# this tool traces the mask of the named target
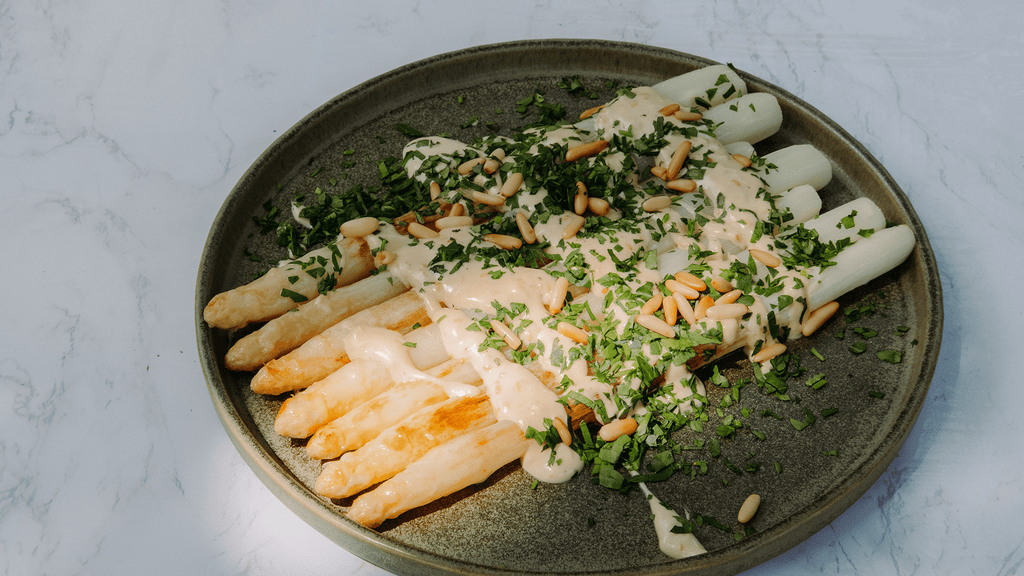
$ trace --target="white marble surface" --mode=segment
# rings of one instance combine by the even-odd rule
[[[1024,452],[1016,422],[1024,397],[1020,299],[1010,295],[1023,283],[1024,155],[1020,144],[1024,126],[1024,3],[1004,1],[733,2],[557,1],[486,3],[381,0],[367,3],[222,0],[52,1],[0,1],[0,240],[8,265],[0,277],[0,551],[1,574],[382,574],[311,529],[276,500],[237,456],[211,406],[197,358],[192,312],[195,276],[204,239],[221,202],[247,167],[277,135],[330,97],[392,68],[435,54],[484,43],[547,37],[600,38],[654,44],[727,62],[795,93],[837,121],[881,160],[910,197],[927,229],[942,272],[946,319],[941,357],[928,399],[902,452],[874,487],[843,515],[811,539],[748,574],[1015,574],[1024,571]],[[991,287],[992,271],[1005,280]]]

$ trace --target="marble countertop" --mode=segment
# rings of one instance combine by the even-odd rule
[[[1006,288],[1023,284],[1022,262],[1024,90],[1024,4],[1010,0],[968,3],[922,1],[701,3],[539,1],[494,3],[386,1],[364,4],[323,2],[154,0],[131,2],[0,2],[0,182],[5,220],[0,237],[10,263],[0,282],[0,515],[0,574],[387,574],[335,545],[295,516],[265,488],[237,454],[214,412],[197,357],[193,309],[196,270],[210,224],[235,181],[278,135],[329,98],[377,75],[424,57],[481,44],[550,37],[599,38],[657,45],[722,61],[777,84],[823,111],[867,147],[899,182],[924,222],[940,267],[946,308],[942,350],[928,398],[901,452],[878,482],[845,513],[810,539],[747,574],[1017,574],[1024,565],[1024,449],[1015,412],[1023,402],[1022,307]],[[975,292],[996,270],[1007,280],[1001,291]]]

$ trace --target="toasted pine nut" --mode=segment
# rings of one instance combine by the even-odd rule
[[[672,197],[668,196],[655,196],[643,201],[642,208],[647,212],[654,212],[666,209],[672,205]]]
[[[697,190],[697,185],[694,180],[686,179],[676,179],[668,181],[665,185],[665,187],[671,190],[683,193],[690,193]]]
[[[717,303],[706,310],[706,317],[715,320],[735,319],[740,318],[748,312],[748,308],[745,304],[733,303],[719,304]]]
[[[483,169],[486,174],[492,174],[497,171],[500,167],[502,163],[501,161],[492,157],[485,160]]]
[[[465,205],[460,202],[452,205],[451,210],[450,208],[449,216],[455,217],[466,216],[466,209]]]
[[[565,162],[572,162],[586,157],[590,157],[598,154],[608,148],[609,144],[609,140],[599,140],[589,143],[583,144],[569,148],[566,154]]]
[[[835,300],[823,305],[810,313],[806,321],[803,325],[801,332],[803,336],[809,336],[815,332],[824,325],[827,320],[831,318],[839,308],[839,304]]]
[[[663,298],[662,309],[663,310],[666,324],[673,326],[675,325],[678,317],[678,305],[676,300],[672,296],[667,298]]]
[[[657,310],[661,308],[663,298],[663,294],[659,290],[655,290],[652,297],[648,300],[645,303],[641,308],[641,313],[644,314],[653,315]]]
[[[519,190],[523,183],[524,179],[522,173],[516,172],[508,174],[505,181],[499,190],[499,195],[507,198],[515,194]]]
[[[604,107],[604,104],[588,109],[581,113],[579,119],[582,120],[588,118],[599,111]]]
[[[637,421],[631,417],[614,420],[602,426],[599,431],[599,435],[605,442],[612,442],[623,435],[631,435],[636,432],[638,425]]]
[[[706,317],[707,310],[714,305],[714,299],[709,295],[703,295],[694,307],[694,315],[696,320],[699,321]]]
[[[681,271],[674,274],[674,279],[678,282],[691,288],[699,292],[706,290],[708,285],[699,277],[687,271]]]
[[[470,159],[460,164],[457,170],[461,175],[465,176],[471,173],[476,166],[485,162],[486,158],[480,157],[478,158]]]
[[[674,117],[679,120],[685,122],[696,122],[702,120],[703,118],[702,114],[698,112],[692,112],[680,110],[680,111],[675,112]]]
[[[380,250],[374,257],[376,267],[382,267],[388,265],[396,260],[397,254],[393,252],[385,250]]]
[[[567,224],[562,233],[562,238],[567,240],[574,237],[582,228],[586,222],[585,218],[579,215],[572,214]]]
[[[521,248],[523,243],[521,239],[512,236],[501,234],[486,234],[481,238],[497,246],[507,250],[512,250]]]
[[[435,200],[439,197],[441,193],[441,189],[439,184],[435,181],[431,181],[429,187],[430,194],[431,200]]]
[[[785,352],[787,348],[784,344],[777,342],[762,347],[759,352],[751,357],[751,361],[759,363],[765,362]]]
[[[743,294],[742,290],[734,289],[724,294],[718,298],[715,302],[716,305],[732,304],[738,300]]]
[[[688,324],[692,326],[696,324],[696,319],[693,307],[687,299],[680,294],[674,292],[671,297],[676,300],[678,314],[679,313]]]
[[[696,290],[674,279],[670,279],[665,282],[665,286],[673,293],[680,293],[686,298],[692,300],[696,299],[700,297],[700,293]]]
[[[751,248],[749,251],[750,255],[765,265],[771,268],[778,268],[782,263],[781,259],[771,253],[755,248]]]
[[[675,114],[675,112],[679,111],[681,107],[678,103],[673,103],[666,106],[659,110],[659,114],[666,116],[670,116]]]
[[[560,418],[554,418],[553,423],[554,429],[558,432],[561,442],[567,446],[570,446],[572,442],[572,436],[565,422]]]
[[[505,342],[511,349],[516,350],[521,346],[522,342],[521,340],[507,325],[500,321],[495,319],[490,321],[490,325],[493,330],[502,337]]]
[[[548,309],[551,315],[556,315],[562,310],[568,290],[568,280],[564,276],[557,279],[550,293],[550,303]]]
[[[414,237],[421,239],[429,239],[436,238],[440,235],[435,231],[417,222],[411,222],[407,229],[409,234]]]
[[[588,341],[588,336],[585,331],[578,327],[563,321],[558,323],[556,327],[557,331],[562,335],[580,344],[586,344]]]
[[[499,195],[478,191],[473,191],[472,196],[472,200],[475,202],[492,206],[502,206],[505,202],[505,197]]]
[[[719,276],[713,276],[711,283],[713,289],[723,294],[733,290],[733,286],[730,282]]]
[[[516,222],[524,241],[528,244],[533,244],[537,239],[536,233],[531,223],[530,223],[528,215],[523,211],[518,211],[515,216]]]
[[[740,164],[744,169],[752,165],[752,162],[750,158],[741,154],[735,154],[731,157]]]
[[[647,314],[639,314],[634,318],[637,324],[662,336],[667,338],[671,338],[675,336],[675,332],[672,326],[671,326],[661,319],[655,316]]]
[[[744,524],[750,521],[758,510],[761,500],[759,495],[755,494],[751,494],[746,499],[742,505],[738,513],[737,519],[739,523]]]
[[[662,180],[667,180],[666,174],[668,170],[662,166],[653,166],[650,170],[652,175]]]
[[[574,201],[574,210],[576,214],[581,215],[585,212],[588,206],[588,200],[589,198],[585,184],[581,181],[577,181],[577,192]]]
[[[340,226],[340,233],[347,238],[361,238],[369,235],[376,231],[379,227],[380,223],[378,219],[374,217],[364,217],[347,221]]]
[[[688,158],[690,152],[693,144],[688,140],[684,140],[677,148],[672,157],[666,169],[666,175],[665,179],[670,181],[676,179],[683,165]]]
[[[610,210],[610,203],[602,198],[588,197],[588,209],[597,216],[604,216],[608,214]]]
[[[439,230],[444,229],[473,226],[473,218],[468,216],[448,216],[440,218],[434,222],[435,227],[439,229]]]

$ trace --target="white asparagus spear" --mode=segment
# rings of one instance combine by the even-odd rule
[[[313,299],[319,294],[318,285],[321,276],[314,276],[314,270],[324,269],[324,274],[335,275],[337,286],[345,286],[368,276],[373,269],[373,258],[366,242],[360,238],[352,239],[342,238],[333,247],[325,247],[314,251],[283,266],[270,269],[261,277],[245,285],[217,295],[209,302],[204,310],[204,319],[212,328],[241,328],[251,323],[267,321],[296,308],[296,300],[285,294],[285,290],[298,294],[307,299]]]
[[[331,498],[344,498],[355,494],[400,472],[432,448],[468,432],[488,426],[496,421],[490,402],[485,394],[452,399],[423,408],[396,425],[384,430],[373,440],[355,451],[343,454],[339,460],[326,462],[316,480],[314,489],[320,495]]]
[[[907,225],[899,225],[878,231],[846,248],[834,258],[835,265],[825,269],[816,278],[817,282],[811,284],[808,300],[808,310],[814,310],[830,301],[838,299],[841,295],[867,283],[894,268],[904,261],[914,249],[915,241],[913,233]]]
[[[722,124],[715,129],[715,136],[724,145],[741,141],[755,144],[776,133],[781,126],[782,120],[781,108],[776,97],[766,93],[751,93],[713,107],[703,113],[704,119]]]
[[[508,421],[501,421],[487,427],[460,436],[433,449],[375,489],[356,498],[347,514],[350,519],[367,527],[376,528],[385,520],[394,518],[411,509],[419,507],[464,488],[484,481],[505,465],[518,459],[525,453],[529,442],[517,425]]]
[[[306,438],[322,425],[341,416],[353,408],[369,400],[393,386],[394,382],[388,370],[381,363],[369,360],[357,360],[347,364],[337,371],[294,396],[284,401],[275,420],[275,432],[283,436],[295,438]]]
[[[380,431],[397,424],[422,407],[448,399],[445,389],[437,383],[425,380],[415,380],[399,384],[318,429],[306,444],[307,453],[313,458],[323,460],[335,458],[345,452],[357,449],[377,436]],[[481,378],[467,361],[453,359],[427,370],[427,374],[444,381],[469,384],[478,384]]]
[[[769,171],[761,175],[771,191],[776,192],[787,190],[800,185],[809,184],[819,191],[832,179],[832,171],[831,164],[827,157],[813,146],[808,144],[801,144],[787,147],[770,153],[763,156],[764,161],[775,165],[778,169]]]
[[[816,230],[820,241],[825,243],[836,242],[847,238],[855,242],[860,238],[859,232],[863,230],[880,230],[886,227],[885,216],[877,206],[869,198],[861,197],[826,212],[804,223],[805,228]],[[848,227],[842,223],[844,218],[853,217],[853,225]]]
[[[655,84],[651,87],[670,100],[679,104],[684,108],[691,108],[698,105],[698,99],[713,106],[721,104],[727,100],[741,96],[747,93],[746,84],[733,69],[726,65],[712,65],[683,74]]]
[[[374,326],[386,328],[406,335],[415,328],[431,322],[421,299],[415,291],[408,291],[391,299],[361,311],[345,319],[309,340],[297,349],[279,358],[270,361],[252,378],[251,387],[255,393],[276,395],[305,388],[327,376],[350,361],[344,349],[344,338],[354,326]]]
[[[259,329],[236,342],[229,350],[225,359],[225,365],[229,370],[244,371],[257,370],[268,362],[293,350],[323,331],[357,312],[381,303],[409,290],[409,286],[389,272],[383,272],[324,294],[301,306],[297,310],[273,319]]]
[[[794,218],[785,224],[794,225],[807,222],[818,216],[822,206],[822,200],[812,185],[803,184],[792,188],[783,193],[775,200],[776,208],[783,210],[790,210]]]

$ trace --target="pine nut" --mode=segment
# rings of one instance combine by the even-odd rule
[[[653,166],[650,170],[652,175],[662,180],[667,180],[667,169],[662,166]]]
[[[654,196],[644,201],[642,208],[647,212],[655,212],[669,208],[672,204],[672,197],[668,196]]]
[[[429,187],[431,200],[437,200],[441,193],[440,185],[437,182],[431,181]]]
[[[536,242],[537,238],[536,233],[526,213],[522,211],[518,211],[515,216],[516,222],[524,241],[528,244],[532,244]]]
[[[582,229],[586,222],[585,218],[576,214],[572,214],[567,224],[562,233],[562,238],[567,240],[573,238]]]
[[[461,175],[465,176],[471,173],[476,166],[485,162],[487,160],[481,157],[479,158],[475,158],[464,162],[456,169]]]
[[[473,226],[473,218],[468,216],[447,216],[439,219],[434,222],[435,227],[439,229],[446,229]]]
[[[506,198],[512,196],[519,190],[523,183],[524,179],[522,173],[515,172],[509,174],[499,190],[499,195]]]
[[[784,344],[777,342],[762,347],[759,352],[751,357],[751,361],[759,363],[765,362],[785,352],[787,348]]]
[[[578,327],[563,321],[558,323],[556,329],[562,335],[580,344],[586,344],[588,341],[588,337],[585,331]]]
[[[561,442],[567,446],[570,446],[572,442],[572,436],[565,422],[560,418],[553,418],[553,426],[559,435]]]
[[[588,206],[588,200],[589,198],[585,184],[581,181],[577,181],[577,192],[574,201],[574,210],[576,214],[581,215],[585,212]]]
[[[648,299],[641,308],[640,312],[643,314],[652,315],[662,306],[663,294],[656,289],[653,295],[649,300]]]
[[[803,325],[801,332],[803,336],[809,336],[815,332],[831,318],[839,308],[839,302],[832,301],[823,305],[810,313],[806,321]]]
[[[714,305],[714,299],[709,295],[703,295],[694,307],[694,315],[696,320],[699,321],[705,318],[707,310]]]
[[[588,197],[588,209],[597,216],[604,216],[608,214],[610,210],[610,203],[602,198]]]
[[[716,305],[732,304],[738,300],[743,294],[742,290],[734,289],[724,294],[718,298],[715,302]]]
[[[666,116],[671,116],[680,110],[681,106],[677,103],[673,103],[666,106],[659,110],[659,114]]]
[[[550,293],[550,304],[548,309],[551,315],[556,315],[562,310],[568,290],[568,280],[564,276],[557,279]]]
[[[677,119],[683,122],[694,122],[701,121],[703,118],[702,114],[698,112],[692,112],[680,110],[675,113],[674,116]]]
[[[491,157],[503,162],[506,157],[506,153],[503,148],[498,148],[490,153],[490,157]]]
[[[741,154],[735,154],[731,157],[740,164],[744,168],[750,167],[753,164],[750,158]]]
[[[487,159],[484,163],[483,171],[487,174],[492,174],[496,172],[500,167],[502,163],[501,161],[492,157]]]
[[[681,293],[686,299],[694,300],[700,297],[700,293],[696,290],[674,279],[670,279],[665,282],[665,286],[673,293]]]
[[[395,261],[397,257],[397,254],[393,252],[385,250],[380,250],[374,257],[376,267],[380,268],[381,267],[386,266]]]
[[[678,282],[695,290],[701,292],[707,289],[706,283],[699,277],[687,271],[681,271],[674,274],[674,279]]]
[[[678,175],[683,165],[688,158],[693,144],[688,140],[684,140],[677,148],[672,157],[666,169],[666,175],[665,180],[674,180]]]
[[[465,205],[460,202],[452,205],[448,216],[457,217],[466,216],[466,209]]]
[[[379,227],[380,223],[378,219],[374,217],[364,217],[347,221],[340,226],[340,233],[347,238],[361,238],[369,235],[376,231]]]
[[[568,149],[565,159],[566,162],[572,162],[584,158],[594,156],[607,149],[610,144],[608,140],[598,140],[596,141],[579,145]]]
[[[706,317],[715,320],[723,320],[740,318],[748,312],[748,307],[743,304],[735,303],[720,304],[716,304],[706,309]]]
[[[513,350],[518,350],[522,343],[521,339],[505,324],[503,322],[496,320],[491,320],[490,325],[493,330],[502,337],[506,344]]]
[[[601,439],[607,442],[613,442],[622,435],[631,435],[636,432],[638,425],[637,421],[631,417],[614,420],[602,426],[599,431],[599,435]]]
[[[689,301],[680,294],[673,293],[672,298],[676,300],[678,313],[691,326],[696,325],[696,319],[693,307],[692,306]]]
[[[411,222],[407,229],[409,234],[414,237],[421,239],[431,239],[439,237],[439,233],[417,222]]]
[[[482,204],[493,206],[500,206],[505,204],[505,197],[480,191],[473,191],[472,196],[473,201]]]
[[[753,248],[748,250],[751,256],[765,265],[771,268],[778,268],[782,263],[781,259],[775,255],[759,249]]]
[[[672,326],[671,326],[661,319],[655,316],[647,314],[639,314],[634,318],[637,324],[662,336],[667,338],[671,338],[675,336],[675,332]]]
[[[711,282],[712,288],[718,292],[723,294],[732,291],[734,287],[730,282],[719,276],[714,276]]]
[[[683,193],[690,193],[697,190],[697,185],[694,180],[686,179],[677,179],[668,181],[665,185],[665,187],[671,190]]]
[[[506,250],[513,250],[521,248],[523,243],[521,239],[512,236],[501,234],[485,234],[482,238],[486,241]]]
[[[669,297],[667,298],[663,298],[662,311],[663,309],[666,324],[673,326],[676,324],[678,313],[678,305],[674,297]]]
[[[603,104],[598,106],[588,109],[581,113],[579,119],[582,120],[588,118],[602,109],[604,106]]]
[[[737,519],[739,523],[744,524],[750,521],[758,510],[761,500],[759,495],[755,494],[750,494],[743,503],[738,513]]]

